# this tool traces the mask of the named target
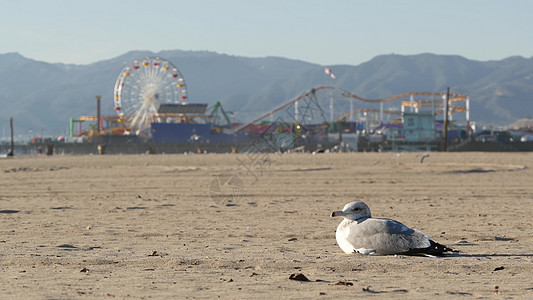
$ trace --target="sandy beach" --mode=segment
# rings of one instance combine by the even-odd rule
[[[23,156],[0,160],[0,294],[2,299],[145,298],[308,298],[352,298],[357,297],[425,299],[432,298],[533,299],[533,238],[532,234],[533,194],[533,153],[432,153],[421,162],[423,153],[347,153],[343,154],[254,154]],[[461,251],[458,255],[442,258],[399,256],[368,256],[344,254],[336,244],[335,231],[340,219],[330,217],[330,213],[355,200],[366,201],[375,217],[393,218],[423,231],[436,241]],[[288,280],[290,274],[304,274],[310,281]]]

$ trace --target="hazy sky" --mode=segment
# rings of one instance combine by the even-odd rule
[[[356,65],[382,54],[417,54],[422,53],[455,54],[476,60],[497,60],[516,55],[533,57],[533,0],[447,0],[443,1],[419,0],[408,1],[398,0],[320,0],[151,0],[147,1],[125,0],[0,0],[0,53],[17,52],[29,58],[50,62],[85,64],[115,57],[131,50],[206,50],[233,55],[253,57],[278,56],[326,65],[345,64]]]

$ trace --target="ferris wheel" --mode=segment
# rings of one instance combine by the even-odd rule
[[[158,57],[146,57],[134,61],[124,68],[117,79],[114,91],[114,108],[117,112],[119,117],[119,121],[125,124],[129,129],[134,130],[139,134],[145,131],[149,126],[150,122],[156,121],[160,122],[158,111],[160,104],[175,104],[187,102],[187,92],[185,80],[177,68],[173,64],[166,60]]]

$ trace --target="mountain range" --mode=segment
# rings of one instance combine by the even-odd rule
[[[453,93],[467,94],[470,99],[470,119],[482,125],[502,126],[524,118],[533,118],[533,58],[511,57],[497,61],[473,61],[460,56],[428,54],[408,55],[381,55],[357,66],[347,65],[329,66],[337,78],[333,80],[324,74],[324,66],[303,61],[274,57],[255,58],[234,56],[205,51],[190,51],[172,50],[155,53],[147,51],[132,51],[111,59],[85,65],[50,63],[29,59],[17,53],[0,54],[0,124],[2,136],[7,136],[10,116],[14,118],[18,137],[65,135],[68,129],[69,118],[84,115],[95,115],[96,107],[95,95],[102,95],[102,114],[114,115],[113,93],[115,82],[122,69],[132,61],[144,57],[157,56],[165,59],[177,66],[187,82],[189,102],[213,104],[219,100],[227,111],[237,112],[238,121],[248,121],[319,85],[333,85],[368,99],[380,99],[407,92],[445,92],[448,86]]]

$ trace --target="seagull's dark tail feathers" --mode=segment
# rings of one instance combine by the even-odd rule
[[[426,248],[419,248],[411,249],[405,252],[401,253],[398,254],[402,255],[423,256],[436,257],[442,257],[450,253],[451,252],[459,252],[458,250],[452,249],[431,240],[430,241],[430,246]]]

